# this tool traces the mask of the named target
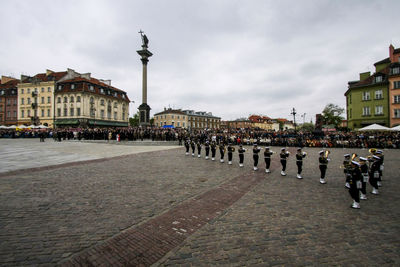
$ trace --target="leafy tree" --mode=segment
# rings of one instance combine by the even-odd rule
[[[314,131],[315,127],[316,126],[312,123],[306,123],[308,122],[304,123],[303,123],[300,128],[301,130],[308,131]]]
[[[139,126],[139,112],[135,113],[137,114],[134,114],[134,116],[129,118],[129,124],[131,127],[135,127]]]
[[[339,127],[341,123],[344,118],[341,116],[344,112],[344,108],[342,108],[337,105],[330,103],[331,104],[327,104],[322,112],[322,115],[324,120],[324,124],[327,125],[334,125],[336,129],[337,128]]]

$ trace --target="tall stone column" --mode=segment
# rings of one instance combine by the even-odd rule
[[[149,126],[150,124],[150,112],[151,108],[150,107],[147,103],[147,65],[149,61],[148,58],[152,56],[153,54],[147,49],[148,47],[148,40],[146,36],[147,35],[144,35],[142,31],[138,32],[141,34],[142,38],[143,46],[142,44],[142,49],[137,51],[137,53],[141,56],[142,66],[142,99],[142,103],[138,108],[140,116],[139,117],[139,122],[140,126]]]

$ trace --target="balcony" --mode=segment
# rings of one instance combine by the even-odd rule
[[[37,103],[32,103],[31,105],[32,109],[37,109],[38,105]]]

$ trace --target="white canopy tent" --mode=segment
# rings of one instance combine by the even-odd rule
[[[47,126],[43,125],[39,125],[37,126],[36,127],[36,128],[43,129],[49,128]]]
[[[8,129],[7,126],[0,125],[0,129]]]
[[[6,129],[15,129],[18,127],[15,125],[10,125],[12,126],[7,126]]]
[[[394,127],[392,127],[391,130],[394,131],[400,131],[400,125]]]
[[[391,129],[387,127],[377,124],[374,124],[358,129],[358,131],[391,131]]]

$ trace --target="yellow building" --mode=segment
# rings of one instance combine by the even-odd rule
[[[164,109],[164,111],[154,114],[154,125],[157,127],[162,127],[166,125],[168,126],[172,126],[178,128],[187,128],[188,126],[188,117],[186,113],[185,113],[181,110],[175,110],[170,108],[168,109]]]
[[[80,74],[69,68],[67,74],[61,79],[57,83],[55,94],[55,127],[127,127],[129,120],[129,99],[125,91],[119,89],[111,86],[111,80],[102,80],[93,78],[90,73]]]
[[[174,110],[170,108],[168,109],[164,109],[164,111],[154,114],[154,125],[158,127],[169,126],[173,126],[177,128],[202,129],[220,129],[221,118],[219,117],[213,116],[211,112],[207,112],[199,111],[201,112],[196,112],[192,110]]]
[[[18,114],[17,116],[19,125],[41,124],[52,127],[54,119],[53,115],[54,92],[55,86],[57,81],[67,74],[67,72],[55,72],[50,70],[46,70],[46,73],[41,73],[32,77],[21,75],[21,82],[17,85],[18,91]]]

